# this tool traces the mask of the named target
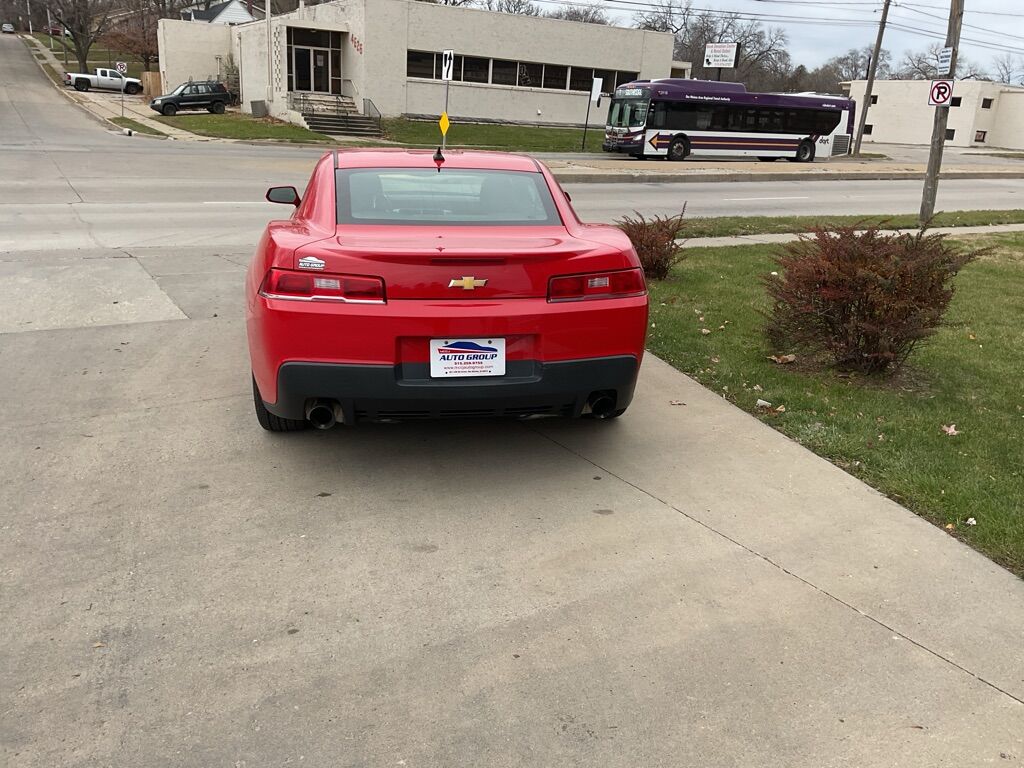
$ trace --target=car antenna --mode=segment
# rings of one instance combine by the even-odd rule
[[[440,173],[441,167],[445,161],[445,157],[443,156],[441,147],[439,146],[437,150],[433,156],[433,160],[436,164],[438,173]]]

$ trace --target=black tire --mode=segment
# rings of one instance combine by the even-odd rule
[[[815,154],[815,149],[814,144],[807,140],[803,140],[798,147],[794,161],[803,163],[813,161]]]
[[[211,112],[215,114],[223,114],[225,111],[225,105],[223,101],[214,102],[210,109]]]
[[[75,80],[74,86],[75,90],[80,92],[84,92],[89,90],[89,81],[82,78],[80,78]]]
[[[135,95],[139,93],[141,89],[138,85],[134,84],[129,84],[125,86],[125,93],[129,95]]]
[[[690,153],[690,148],[688,140],[684,137],[675,137],[670,144],[667,153],[666,158],[671,161],[683,161]]]
[[[279,417],[267,411],[253,376],[253,392],[254,406],[258,422],[263,429],[273,432],[291,432],[305,430],[309,424],[304,420],[294,420]]]
[[[164,116],[171,117],[175,115],[177,111],[177,107],[174,103],[164,104],[161,111]]]

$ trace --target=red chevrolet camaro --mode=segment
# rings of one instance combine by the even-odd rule
[[[310,425],[326,429],[338,422],[452,417],[557,415],[605,418],[619,416],[630,404],[644,348],[648,309],[645,280],[630,240],[614,226],[582,224],[548,168],[528,156],[489,152],[374,150],[331,151],[318,162],[302,199],[293,187],[270,188],[267,200],[297,206],[290,219],[269,222],[247,274],[247,323],[255,407],[260,425],[271,431],[293,431]]]

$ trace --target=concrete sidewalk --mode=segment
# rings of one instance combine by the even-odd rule
[[[765,234],[723,237],[679,238],[677,242],[688,248],[733,246],[763,244],[781,244],[799,240],[802,235],[797,233],[779,234]],[[928,229],[929,233],[957,236],[986,235],[1013,232],[1024,232],[1024,224],[1002,224],[996,225],[961,227],[941,227]],[[880,230],[884,234],[893,234],[897,232],[916,231],[912,228],[900,230]]]

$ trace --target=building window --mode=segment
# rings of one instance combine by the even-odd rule
[[[549,64],[544,64],[543,87],[547,89],[566,90],[568,75],[568,67]]]
[[[952,107],[960,107],[962,102],[962,97],[952,97],[950,105]]]
[[[981,109],[991,109],[993,104],[993,99],[989,98],[982,99]]]
[[[871,97],[871,104],[874,105],[878,103],[878,95],[874,93]]]
[[[490,62],[488,58],[465,57],[463,61],[463,81],[468,82],[481,83],[485,83],[489,82],[489,66]]]
[[[502,85],[517,85],[517,80],[518,66],[517,62],[502,60],[493,60],[492,65],[492,83]]]
[[[945,140],[949,141],[954,140],[955,136],[955,129],[946,129],[945,136]]]
[[[616,75],[616,88],[638,79],[640,73],[636,72],[619,71]]]
[[[871,124],[865,124],[863,132],[864,135],[871,135],[873,130],[873,125]]]
[[[435,54],[426,52],[408,50],[407,55],[407,77],[414,77],[431,79],[435,77],[434,70],[434,62]]]
[[[517,84],[522,87],[541,87],[542,83],[543,64],[520,62]]]
[[[986,141],[987,131],[981,130],[976,131],[974,141],[979,143],[983,143]]]
[[[601,89],[602,94],[609,94],[614,91],[615,75],[615,71],[595,69],[594,72],[594,77],[603,79]]]
[[[571,72],[569,90],[589,92],[592,86],[592,80],[594,73],[593,69],[573,66]]]

